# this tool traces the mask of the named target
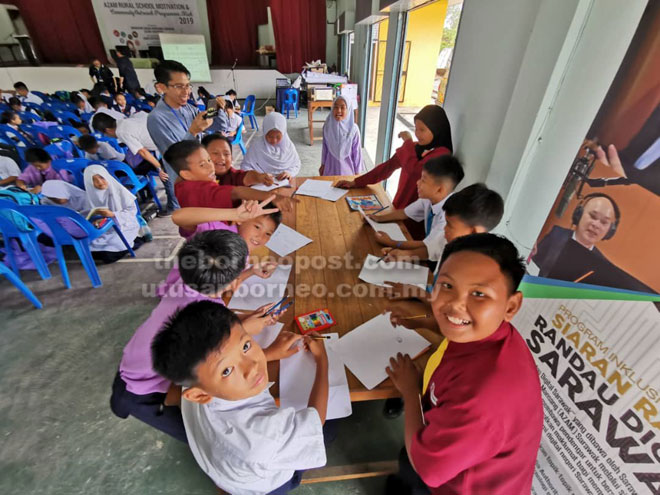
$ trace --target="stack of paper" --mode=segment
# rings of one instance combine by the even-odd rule
[[[348,190],[339,188],[333,186],[331,181],[325,181],[312,179],[308,179],[296,190],[295,194],[316,197],[335,202],[346,194],[347,194]]]
[[[291,357],[280,360],[280,403],[282,408],[291,407],[300,410],[308,407],[309,396],[313,386],[316,370],[316,365],[312,354],[302,349]],[[327,334],[332,338],[325,341],[326,352],[328,356],[329,394],[326,419],[343,418],[351,415],[352,411],[349,388],[343,361],[337,353],[335,347],[338,343],[338,333]]]
[[[268,186],[264,184],[256,184],[250,187],[256,190],[265,191],[270,191],[282,187],[289,187],[290,183],[288,179],[281,180],[283,181],[274,180],[272,185]]]
[[[228,304],[228,308],[232,309],[255,310],[267,304],[276,302],[284,296],[292,265],[279,265],[273,273],[268,279],[263,279],[257,276],[253,276],[244,281],[239,287]]]
[[[272,235],[270,240],[266,243],[266,247],[278,254],[280,256],[286,256],[313,241],[295,230],[281,223]]]
[[[358,206],[358,210],[361,214],[366,220],[369,225],[377,232],[383,232],[387,234],[392,240],[397,241],[407,241],[405,235],[397,223],[378,223],[374,221],[368,216],[364,212],[361,207]]]
[[[385,369],[390,365],[389,360],[398,353],[407,354],[414,358],[427,348],[431,344],[416,332],[400,326],[393,327],[388,314],[383,314],[368,321],[341,337],[334,348],[349,369],[367,389],[371,390],[388,377]]]
[[[387,262],[381,260],[380,262],[378,257],[368,254],[359,276],[360,279],[371,284],[387,287],[386,281],[415,285],[426,288],[428,279],[429,269],[423,266],[403,261]]]

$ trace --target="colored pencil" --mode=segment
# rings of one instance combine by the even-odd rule
[[[420,315],[411,316],[407,317],[402,317],[398,319],[405,320],[415,319],[424,318],[428,318],[432,316],[428,314],[422,314]]]
[[[579,277],[578,279],[574,280],[574,283],[578,283],[580,282],[594,273],[594,271],[592,270]]]

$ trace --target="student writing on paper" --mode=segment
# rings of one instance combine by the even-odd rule
[[[63,180],[67,182],[73,182],[71,175],[66,171],[59,172],[52,167],[52,160],[48,152],[40,148],[29,148],[25,153],[25,159],[29,164],[20,174],[15,182],[16,186],[33,193],[38,194],[41,190],[42,184],[47,180]]]
[[[277,180],[290,179],[299,173],[301,165],[300,159],[293,143],[287,133],[286,118],[278,112],[271,112],[264,118],[262,126],[263,134],[256,137],[248,149],[241,166],[242,170],[254,170],[273,175]]]
[[[209,134],[202,139],[202,143],[214,164],[216,179],[219,185],[244,186],[251,186],[257,184],[264,184],[269,185],[273,184],[273,179],[272,175],[251,170],[238,170],[232,167],[232,147],[228,138],[219,134]]]
[[[300,484],[302,470],[323,466],[326,462],[323,431],[328,401],[328,363],[323,341],[287,333],[264,351],[245,330],[234,313],[222,306],[204,301],[191,304],[177,313],[156,337],[152,346],[154,368],[167,379],[183,386],[181,406],[187,437],[191,450],[201,469],[224,491],[235,494],[286,493]],[[297,411],[292,408],[278,408],[269,390],[267,361],[286,357],[296,352],[299,347],[291,345],[303,339],[305,347],[314,357],[317,364],[315,378],[307,408]]]
[[[147,320],[140,326],[125,347],[118,371],[113,384],[110,402],[112,411],[120,418],[126,418],[130,415],[186,443],[186,435],[179,407],[180,399],[180,387],[169,379],[154,371],[150,349],[155,335],[177,310],[195,301],[211,301],[215,304],[224,305],[222,295],[227,291],[235,290],[239,283],[237,279],[245,267],[248,249],[244,241],[236,234],[229,231],[216,230],[198,234],[184,244],[178,255],[181,267],[181,278],[162,298]],[[268,307],[264,307],[254,312],[242,315],[244,328],[248,333],[255,334],[277,321],[280,315],[274,314],[262,318]]]
[[[88,199],[86,192],[74,185],[62,180],[48,180],[43,183],[41,192],[44,198],[41,204],[47,204],[49,203],[57,205],[64,206],[76,211],[86,217],[90,212],[92,208]]]
[[[340,95],[333,103],[332,109],[323,126],[323,140],[321,164],[318,175],[356,175],[362,171],[362,158],[360,132],[358,127],[354,120],[354,110],[346,99]]]
[[[91,208],[96,210],[95,215],[112,218],[121,231],[127,242],[137,249],[144,241],[139,236],[140,225],[137,219],[138,212],[134,195],[120,183],[101,165],[90,165],[84,169],[84,178],[85,190]],[[109,230],[89,244],[94,258],[105,263],[112,263],[124,257],[128,252],[125,245],[114,229]],[[97,220],[93,223],[101,224],[103,220]]]
[[[431,376],[420,407],[422,380],[410,357],[399,354],[391,359],[387,372],[405,400],[405,447],[399,458],[399,473],[388,478],[386,493],[399,495],[407,493],[511,495],[530,492],[543,425],[543,406],[537,368],[526,343],[510,322],[521,306],[522,294],[517,288],[525,272],[524,265],[513,243],[502,237],[485,233],[461,237],[448,244],[440,261],[440,270],[432,304],[434,317],[448,343],[439,365]]]
[[[427,105],[414,116],[416,141],[412,141],[412,136],[406,131],[398,134],[404,141],[402,145],[389,160],[379,165],[369,172],[351,181],[347,180],[342,180],[337,183],[337,187],[354,188],[360,188],[383,181],[392,175],[396,170],[401,169],[397,191],[392,203],[394,208],[402,209],[418,199],[416,184],[420,178],[423,164],[429,159],[453,152],[450,123],[443,108],[436,105]],[[414,239],[420,239],[424,238],[424,232],[420,225],[410,222],[406,223]]]
[[[371,219],[380,222],[386,222],[409,219],[423,223],[425,238],[421,241],[416,240],[408,241],[394,241],[384,232],[376,232],[376,239],[382,244],[394,248],[386,252],[388,260],[394,261],[402,257],[410,257],[410,251],[415,250],[421,259],[438,260],[444,247],[444,236],[445,216],[442,208],[449,195],[453,192],[456,186],[464,177],[463,167],[457,158],[451,155],[444,155],[439,157],[431,159],[424,163],[421,176],[417,183],[419,198],[402,210],[396,209],[390,212],[370,216]]]
[[[197,207],[230,208],[241,200],[257,200],[261,201],[273,197],[270,193],[243,186],[220,185],[216,182],[215,167],[207,151],[198,141],[188,140],[173,144],[166,152],[164,158],[182,179],[175,184],[175,193],[181,207]],[[273,202],[280,210],[286,212],[291,210],[293,202],[298,200],[275,194]]]

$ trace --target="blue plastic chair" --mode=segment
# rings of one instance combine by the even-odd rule
[[[33,91],[35,90],[31,91],[31,92],[39,97],[46,102],[47,101],[52,100],[52,97],[40,91]]]
[[[53,113],[58,120],[62,125],[74,125],[72,124],[82,121],[81,117],[70,111],[55,110]]]
[[[60,141],[52,142],[48,145],[42,148],[50,154],[51,158],[56,159],[71,159],[79,157],[78,148],[69,140],[65,139]]]
[[[43,105],[32,102],[23,102],[22,104],[26,109],[31,110],[43,111],[42,106]]]
[[[0,137],[14,142],[16,147],[31,147],[36,146],[24,138],[19,132],[12,128],[8,125],[4,124],[0,124]]]
[[[0,229],[5,245],[6,258],[11,269],[16,275],[21,275],[11,246],[11,239],[19,240],[23,248],[29,255],[37,271],[43,280],[51,278],[51,274],[39,246],[37,238],[42,232],[38,227],[21,213],[15,210],[16,203],[6,200],[0,200]],[[18,219],[22,220],[20,229],[14,221]],[[30,230],[23,229],[25,224],[29,225]]]
[[[52,162],[52,166],[57,172],[65,171],[69,172],[74,178],[74,185],[84,190],[85,189],[84,180],[84,169],[92,163],[92,161],[84,158],[75,158],[71,159],[54,159]]]
[[[85,112],[80,115],[80,119],[85,123],[89,123],[89,122],[94,114],[94,112]]]
[[[42,121],[42,118],[38,115],[32,112],[26,111],[22,111],[24,112],[17,112],[19,116],[20,116],[22,121],[28,124],[39,121]]]
[[[101,141],[109,143],[114,149],[120,153],[126,153],[127,149],[125,146],[119,143],[118,139],[105,135],[99,132],[92,132],[91,135],[95,137],[97,141]]]
[[[293,109],[295,113],[295,118],[299,117],[298,116],[298,93],[295,89],[291,88],[285,91],[284,95],[284,99],[282,103],[283,107],[282,110],[286,109],[286,118],[289,119],[289,114],[291,109]]]
[[[242,119],[247,116],[250,122],[251,128],[258,130],[258,126],[256,117],[254,113],[255,107],[256,99],[255,95],[250,95],[245,99],[244,108],[241,114]]]
[[[70,280],[62,248],[66,244],[74,247],[94,287],[100,287],[102,283],[91,253],[90,243],[113,228],[126,247],[131,257],[135,257],[135,253],[112,217],[107,219],[106,223],[101,228],[97,228],[74,210],[60,206],[37,205],[39,206],[16,206],[15,209],[22,213],[53,239],[57,254],[58,262],[64,283],[67,288],[71,287]]]
[[[133,169],[127,163],[111,160],[102,161],[102,164],[118,182],[125,186],[129,191],[137,197],[138,193],[146,187],[151,194],[158,209],[161,210],[162,206],[156,193],[155,186],[155,181],[150,177],[140,176],[136,175]],[[139,213],[140,209],[139,204],[136,198],[136,203]]]
[[[51,126],[44,129],[43,132],[52,138],[56,138],[69,140],[73,136],[77,138],[83,134],[75,128],[71,126],[67,125],[58,125],[56,126]]]
[[[31,124],[20,124],[20,129],[27,133],[41,146],[47,144],[50,140],[50,138],[44,127],[38,126]]]
[[[242,133],[243,135],[244,126],[243,122],[241,122],[232,141],[231,142],[232,145],[238,145],[241,150],[242,154],[245,156],[246,152],[246,148],[244,143]]]
[[[140,100],[136,100],[134,104],[135,107],[137,111],[143,111],[147,113],[151,112],[152,108],[149,104],[145,102]]]
[[[28,287],[24,284],[20,278],[5,265],[2,263],[0,263],[0,275],[4,275],[37,309],[42,309],[43,307],[42,303],[39,300]]]

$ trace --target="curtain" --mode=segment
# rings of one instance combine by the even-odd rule
[[[102,62],[107,62],[105,51],[92,5],[91,0],[4,0],[17,6],[28,30],[40,59],[44,63],[88,64],[93,57],[98,57]]]
[[[277,67],[280,72],[285,73],[300,72],[305,62],[320,59],[325,62],[326,36],[326,0],[270,0],[277,56]]]
[[[235,62],[240,66],[258,66],[258,56],[256,52],[258,48],[258,25],[267,24],[268,20],[267,10],[268,0],[242,0],[238,3],[234,0],[207,0],[208,19],[211,36],[212,64],[217,65],[231,65]]]

